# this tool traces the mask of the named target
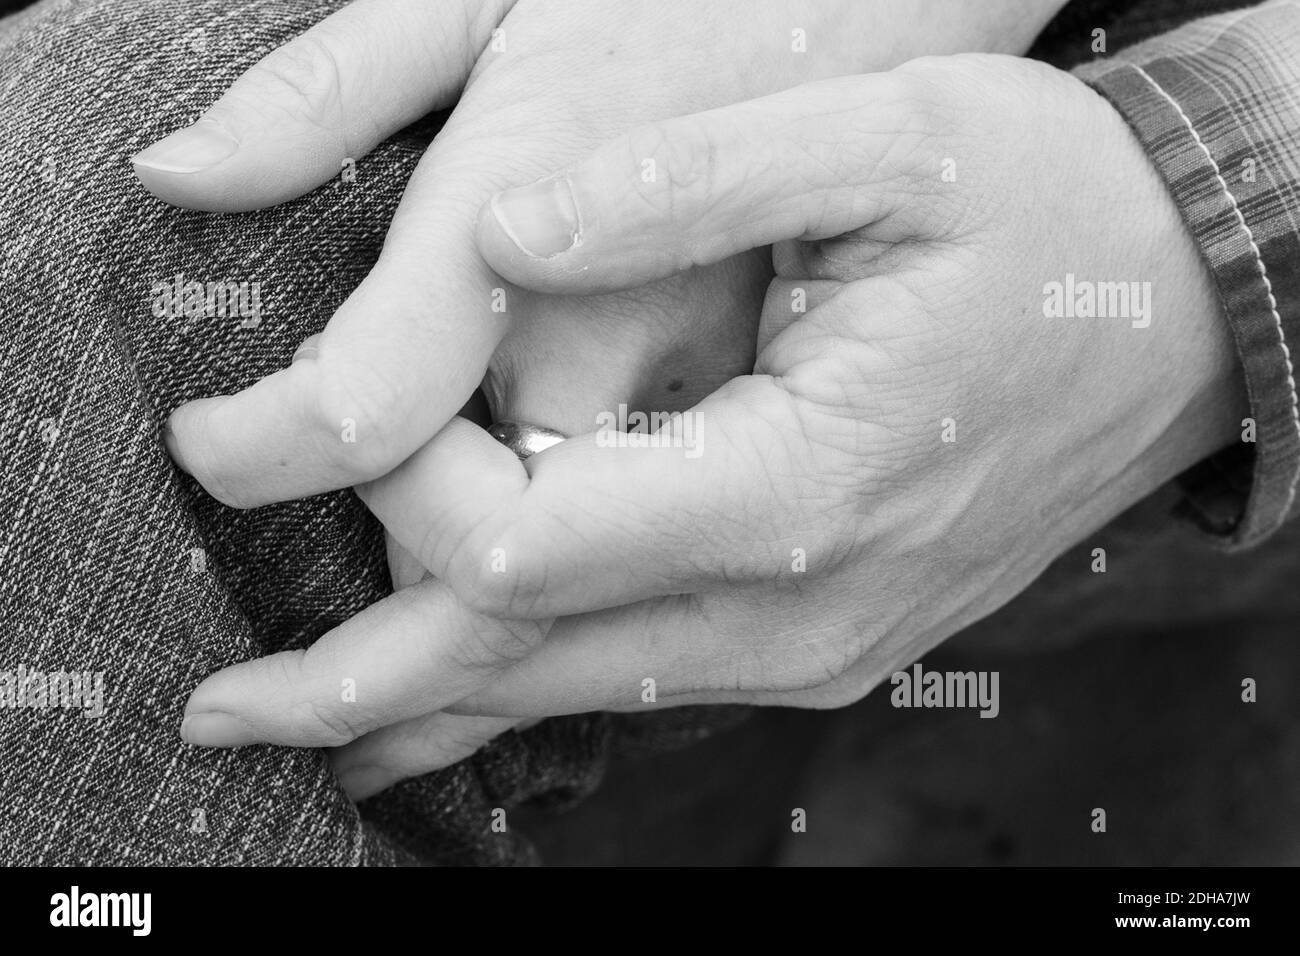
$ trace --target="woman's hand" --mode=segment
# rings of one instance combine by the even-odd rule
[[[755,369],[704,399],[646,448],[606,431],[577,436],[520,463],[481,430],[459,419],[389,475],[358,489],[385,527],[436,576],[368,609],[306,651],[236,666],[206,680],[187,708],[209,744],[335,745],[439,710],[504,718],[706,702],[839,706],[860,698],[892,673],[1019,593],[1058,555],[1187,467],[1235,439],[1246,399],[1208,275],[1169,195],[1119,115],[1075,78],[1027,60],[970,56],[916,61],[890,73],[821,81],[763,99],[636,129],[546,179],[541,194],[571,196],[572,206],[533,203],[537,186],[500,196],[481,211],[477,241],[489,264],[521,287],[561,293],[608,292],[775,243]],[[546,258],[528,255],[511,238],[573,225],[578,241]],[[334,692],[344,676],[365,690],[347,705]],[[1105,317],[1089,317],[1083,289],[1100,290]],[[640,176],[642,157],[654,158],[661,175],[649,184]],[[382,767],[388,752],[370,745],[367,759]]]
[[[477,209],[498,190],[545,174],[633,127],[751,98],[821,77],[889,68],[917,54],[968,50],[1023,50],[1062,0],[751,0],[669,0],[630,7],[601,0],[463,2],[459,0],[358,0],[254,66],[197,124],[136,157],[139,176],[155,194],[180,205],[234,212],[287,200],[339,174],[341,162],[355,159],[358,182],[368,175],[363,156],[376,143],[429,110],[458,104],[409,183],[377,267],[338,312],[306,357],[236,396],[190,403],[171,416],[172,453],[217,499],[242,508],[352,485],[387,473],[438,431],[483,383],[495,416],[535,422],[569,433],[586,429],[597,411],[621,403],[655,409],[687,407],[753,364],[753,325],[770,272],[765,255],[746,255],[620,295],[578,298],[540,297],[501,281],[473,248]],[[354,442],[339,439],[345,419]]]

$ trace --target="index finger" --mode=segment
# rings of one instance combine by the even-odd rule
[[[450,248],[458,237],[454,230],[432,240],[425,238],[410,212],[390,228],[388,251],[327,325],[311,353],[235,395],[196,400],[181,406],[171,414],[163,437],[174,460],[222,503],[245,508],[325,492],[374,478],[395,466],[455,415],[482,381],[489,361],[507,327],[507,315],[492,308],[494,281],[472,250]],[[403,206],[421,200],[409,190]]]

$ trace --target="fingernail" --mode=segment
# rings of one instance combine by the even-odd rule
[[[180,452],[177,440],[171,426],[170,417],[163,422],[161,429],[161,437],[168,454],[179,469],[187,474],[192,473]]]
[[[318,333],[307,338],[300,344],[290,360],[295,363],[301,359],[318,357],[319,353],[318,343],[321,335]]]
[[[133,164],[161,172],[174,173],[196,173],[216,165],[231,156],[239,147],[238,141],[213,121],[201,119],[194,124],[173,133],[132,157]]]
[[[532,258],[548,258],[575,247],[581,241],[581,224],[571,186],[567,177],[554,177],[527,186],[498,193],[492,200],[493,213],[501,227],[521,251]]]
[[[262,742],[259,736],[249,724],[234,715],[221,712],[202,712],[189,715],[183,719],[181,727],[181,736],[189,744],[202,747],[223,748],[237,747]]]

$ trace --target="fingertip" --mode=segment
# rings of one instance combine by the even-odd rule
[[[138,173],[192,174],[207,171],[219,165],[237,152],[240,144],[235,136],[221,124],[207,117],[203,117],[194,123],[172,133],[131,157],[131,162]]]
[[[525,288],[532,288],[536,280],[534,274],[537,270],[538,260],[524,251],[512,237],[497,213],[497,195],[493,197],[482,206],[476,225],[476,244],[486,263],[500,276]]]
[[[643,213],[629,205],[597,164],[594,173],[583,168],[569,175],[553,176],[529,185],[496,193],[481,209],[476,226],[476,243],[481,256],[497,274],[525,289],[551,295],[598,295],[630,290],[685,271],[697,264],[682,250],[680,237],[646,219]]]
[[[528,185],[499,192],[490,199],[487,205],[498,228],[518,251],[531,260],[551,259],[577,248],[583,241],[583,225],[572,183],[567,175],[549,177]]]
[[[229,400],[224,395],[191,401],[177,407],[164,423],[162,434],[164,445],[173,462],[180,471],[196,479],[210,495],[229,507],[246,508],[251,506],[227,488],[217,472],[206,464],[216,457],[210,452],[214,439],[210,425],[212,409]]]
[[[275,182],[276,172],[258,174],[252,170],[260,161],[256,159],[245,161],[242,157],[239,162],[211,170],[186,173],[155,169],[132,162],[134,174],[146,191],[163,202],[174,207],[202,212],[229,213],[251,212],[277,205],[305,194],[329,178],[324,173],[315,178],[296,172],[291,180]]]
[[[191,692],[186,702],[183,715],[186,720],[191,717],[205,712],[230,712],[234,697],[230,691],[232,687],[238,688],[238,671],[243,665],[238,663],[208,674]]]
[[[476,244],[485,261],[499,275],[520,287],[548,294],[588,294],[612,290],[606,269],[592,267],[590,238],[581,221],[566,177],[552,177],[538,183],[497,193],[482,206],[476,226]]]
[[[231,213],[254,211],[294,199],[319,186],[340,170],[330,150],[290,131],[269,132],[239,121],[223,121],[216,116],[231,118],[228,110],[216,108],[192,124],[172,133],[129,158],[136,177],[148,192],[169,205],[200,211]]]
[[[368,463],[354,455],[338,452],[338,447],[356,450],[355,425],[346,419],[337,424],[317,411],[321,404],[315,360],[299,360],[235,394],[197,399],[177,407],[169,417],[163,440],[179,468],[196,479],[211,496],[231,508],[246,509],[345,487],[374,475],[362,474]]]
[[[247,191],[237,192],[224,187],[223,167],[235,160],[241,148],[238,137],[220,122],[205,116],[190,125],[175,131],[132,156],[130,160],[134,174],[147,191],[166,203],[182,208],[221,212],[243,211],[260,207],[260,199]]]
[[[215,712],[198,712],[187,715],[182,722],[180,732],[183,740],[190,745],[207,748],[235,748],[265,742],[255,728],[231,713]]]

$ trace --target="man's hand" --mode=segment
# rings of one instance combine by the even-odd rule
[[[426,111],[461,100],[410,182],[377,267],[333,318],[309,356],[237,395],[184,405],[170,418],[172,453],[217,499],[246,507],[347,486],[385,474],[438,431],[483,381],[494,413],[575,433],[589,427],[597,411],[622,401],[644,408],[686,407],[752,364],[753,324],[769,274],[765,255],[747,255],[621,295],[580,299],[537,297],[500,280],[473,248],[476,211],[496,191],[542,175],[635,126],[751,98],[821,77],[883,69],[923,52],[1025,48],[1062,0],[797,0],[673,0],[631,8],[605,0],[454,2],[357,0],[252,68],[198,123],[136,157],[139,176],[159,197],[194,208],[234,211],[284,201],[338,174],[340,167]],[[342,421],[353,422],[354,443],[339,440]]]
[[[394,536],[436,576],[361,613],[307,651],[237,666],[207,679],[187,709],[217,746],[263,741],[330,746],[437,711],[511,717],[708,702],[835,706],[859,699],[893,672],[1015,596],[1055,557],[1191,464],[1233,440],[1246,403],[1232,347],[1206,270],[1163,185],[1119,115],[1075,78],[1030,61],[971,56],[916,61],[890,73],[822,81],[755,101],[637,129],[532,186],[497,197],[482,209],[477,240],[491,266],[520,286],[564,293],[605,292],[775,243],[754,374],[735,378],[648,441],[605,430],[564,441],[521,464],[480,429],[458,419],[389,475],[358,490]],[[515,240],[553,227],[555,214],[578,225],[568,249],[537,258]],[[666,173],[654,184],[640,179],[638,157],[650,153]],[[336,702],[340,674],[357,679],[357,703]],[[567,204],[537,205],[531,197],[561,191]]]
[[[921,52],[1025,49],[1063,0],[759,0],[731,0],[705,5],[689,0],[628,7],[603,0],[459,2],[357,0],[252,68],[199,122],[135,158],[138,176],[155,194],[178,205],[229,212],[282,202],[331,179],[350,158],[364,179],[366,151],[423,113],[461,101],[413,177],[375,270],[292,366],[236,396],[193,402],[171,416],[169,449],[216,497],[230,505],[249,506],[350,485],[386,473],[433,435],[482,382],[497,418],[515,418],[581,434],[601,411],[625,402],[635,409],[686,409],[731,377],[752,369],[756,320],[771,267],[763,250],[620,294],[580,298],[535,296],[496,277],[472,246],[477,209],[496,191],[542,174],[637,125],[746,99],[820,77],[887,68]],[[458,740],[481,741],[482,727],[442,719],[435,734],[387,734],[385,747],[406,750],[390,764],[406,776],[461,756]],[[398,588],[418,580],[422,569],[389,535],[390,564]],[[344,779],[351,794],[364,797],[384,775],[358,763]],[[339,440],[345,419],[356,442]]]

